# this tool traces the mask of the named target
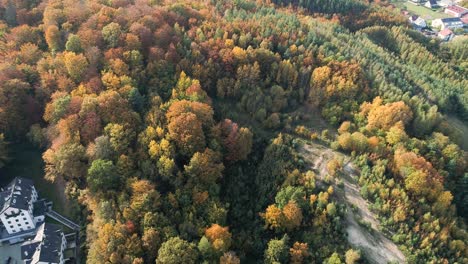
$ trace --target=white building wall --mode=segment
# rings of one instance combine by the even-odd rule
[[[444,30],[444,26],[441,20],[440,19],[436,19],[432,21],[432,27],[439,28],[442,30],[443,28]]]
[[[64,254],[63,254],[66,248],[67,243],[64,233],[60,233],[62,234],[62,241],[61,250],[59,254],[60,254],[60,264],[64,264]]]
[[[32,200],[31,204],[32,203],[36,202],[38,198],[38,194],[34,186],[32,186]]]
[[[34,219],[32,213],[26,210],[21,210],[12,208],[8,208],[5,212],[0,215],[0,218],[6,230],[10,234],[12,234],[28,230],[35,229],[35,224]],[[14,214],[19,214],[14,217],[7,217],[7,215],[11,215]]]

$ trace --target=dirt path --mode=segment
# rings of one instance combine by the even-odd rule
[[[324,177],[328,174],[327,165],[328,161],[334,158],[337,158],[343,161],[343,171],[344,176],[341,178],[344,188],[339,188],[334,181],[333,185],[336,191],[337,199],[342,202],[346,203],[347,209],[345,218],[347,222],[346,230],[348,235],[348,241],[354,247],[362,249],[365,258],[371,263],[385,263],[392,262],[405,263],[405,256],[392,241],[385,237],[379,229],[380,224],[375,215],[369,209],[369,204],[360,194],[360,189],[356,181],[359,172],[354,168],[352,163],[349,162],[350,158],[340,153],[318,144],[310,143],[301,147],[300,152],[303,156],[305,160],[317,174],[318,180],[317,184],[323,184]],[[370,223],[370,229],[359,224],[359,218],[363,222]]]

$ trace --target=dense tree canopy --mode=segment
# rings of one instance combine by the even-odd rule
[[[317,168],[310,167],[301,156],[301,142],[311,140],[347,154],[360,172],[356,179],[363,197],[369,200],[385,232],[401,248],[409,263],[467,263],[467,236],[463,216],[468,215],[468,187],[465,131],[468,114],[466,37],[444,44],[436,40],[430,40],[408,27],[406,19],[386,1],[335,0],[263,1],[239,0],[201,1],[76,1],[66,0],[32,1],[0,1],[0,167],[15,163],[10,154],[17,143],[28,140],[43,151],[45,179],[65,184],[65,193],[83,230],[82,259],[88,263],[268,263],[362,263],[367,256],[348,243],[345,226],[347,209],[336,193],[343,191],[339,183],[347,167],[341,160],[332,160],[325,165],[328,175],[322,179]],[[330,179],[336,180],[338,187],[330,185]]]

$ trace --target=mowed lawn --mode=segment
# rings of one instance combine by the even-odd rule
[[[45,198],[53,202],[53,206],[54,210],[65,215],[70,215],[67,209],[66,203],[60,194],[61,190],[57,184],[54,184],[44,179],[44,164],[42,158],[42,152],[28,144],[12,144],[9,146],[10,154],[12,160],[8,165],[0,170],[0,186],[6,186],[14,177],[22,177],[32,179],[38,192],[40,197]]]
[[[414,4],[406,2],[405,1],[404,5],[408,11],[419,16],[420,16],[426,20],[433,20],[439,18],[445,18],[452,17],[444,12],[440,12],[434,11],[424,6],[418,6]]]

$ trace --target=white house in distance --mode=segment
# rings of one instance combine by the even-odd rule
[[[412,16],[410,16],[409,19],[410,23],[416,28],[423,28],[427,27],[426,21],[422,18],[418,16],[414,15]]]
[[[453,17],[455,18],[444,18],[436,19],[432,21],[432,27],[437,28],[438,28],[441,30],[443,30],[447,28],[453,30],[453,29],[462,28],[464,25],[460,18],[459,18]]]
[[[451,6],[455,4],[455,1],[453,0],[439,0],[441,1],[437,1],[439,6],[444,7],[446,7]]]
[[[468,9],[465,8],[457,5],[447,6],[444,12],[454,17],[462,17],[466,14],[468,14]]]
[[[37,208],[43,206],[43,201],[37,202],[38,198],[37,192],[31,180],[23,178],[15,178],[7,187],[0,192],[0,219],[3,226],[9,234],[13,234],[35,229],[37,224],[44,221],[44,212],[37,212],[39,211],[44,211]],[[36,216],[34,213],[36,210]]]
[[[54,224],[46,223],[42,223],[39,227],[35,237],[33,239],[26,242],[21,246],[21,250],[22,258],[25,264],[63,264],[65,260],[64,257],[64,251],[67,245],[66,239],[62,230],[60,226]]]

